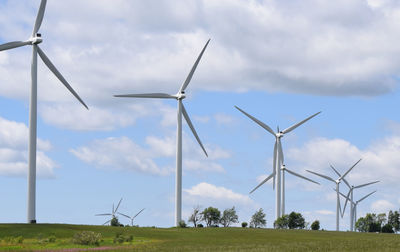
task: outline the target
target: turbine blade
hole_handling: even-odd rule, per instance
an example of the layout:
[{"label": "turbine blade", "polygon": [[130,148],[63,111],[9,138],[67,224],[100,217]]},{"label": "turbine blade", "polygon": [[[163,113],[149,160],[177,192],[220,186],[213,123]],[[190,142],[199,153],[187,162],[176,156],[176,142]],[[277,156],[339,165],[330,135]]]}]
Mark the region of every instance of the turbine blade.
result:
[{"label": "turbine blade", "polygon": [[181,87],[179,91],[180,92],[184,92],[190,82],[197,67],[204,52],[210,41],[210,38],[206,43],[200,54],[194,64],[190,72],[185,81]]},{"label": "turbine blade", "polygon": [[325,175],[320,174],[309,170],[306,170],[306,171],[321,177],[331,181],[335,183],[336,183],[336,181],[330,177]]},{"label": "turbine blade", "polygon": [[127,218],[131,219],[131,217],[122,213],[118,212],[117,213]]},{"label": "turbine blade", "polygon": [[102,224],[105,225],[110,222],[112,221],[110,220],[109,220],[104,223]]},{"label": "turbine blade", "polygon": [[293,130],[304,123],[317,115],[321,113],[321,111],[317,113],[316,113],[313,115],[294,125],[282,131],[283,134],[291,132]]},{"label": "turbine blade", "polygon": [[74,90],[65,79],[53,64],[39,46],[37,46],[39,56],[41,57],[43,61],[47,66],[54,74],[64,85],[81,103],[87,110],[88,108],[88,107]]},{"label": "turbine blade", "polygon": [[260,121],[254,117],[247,113],[238,107],[236,106],[234,107],[237,109],[247,116],[255,122],[265,129],[273,135],[276,136],[275,132],[267,125],[264,123]]},{"label": "turbine blade", "polygon": [[348,201],[349,201],[353,204],[355,203],[349,198],[351,197],[349,197],[353,189],[350,189],[347,195],[348,196],[346,196],[339,192],[346,200],[345,203],[343,210],[343,212],[345,211]]},{"label": "turbine blade", "polygon": [[11,42],[0,45],[0,51],[3,51],[15,48],[21,47],[26,45],[30,45],[32,43],[29,41],[13,41],[15,42]]},{"label": "turbine blade", "polygon": [[192,132],[202,149],[207,157],[208,157],[208,155],[195,129],[193,125],[185,108],[183,104],[182,105],[182,112],[185,119]]},{"label": "turbine blade", "polygon": [[349,169],[346,173],[341,176],[340,179],[343,179],[356,165],[363,159],[360,159],[350,168]]},{"label": "turbine blade", "polygon": [[370,193],[365,196],[356,202],[358,203],[365,199],[377,191],[374,191]]},{"label": "turbine blade", "polygon": [[97,214],[94,216],[111,216],[113,214]]},{"label": "turbine blade", "polygon": [[280,140],[278,140],[279,144],[278,142],[278,150],[280,161],[281,164],[278,165],[284,164],[284,158],[282,149],[282,145]]},{"label": "turbine blade", "polygon": [[306,177],[296,173],[286,168],[284,169],[289,173],[293,175],[301,178],[316,184],[320,185],[321,184],[317,182]]},{"label": "turbine blade", "polygon": [[[339,177],[341,177],[341,175],[331,164],[330,166]],[[351,186],[346,179],[343,178],[343,180],[345,183],[349,188],[350,190],[351,188]]]},{"label": "turbine blade", "polygon": [[134,94],[118,95],[114,95],[114,97],[132,98],[163,98],[176,99],[176,97],[172,95],[164,93],[147,93],[145,94]]},{"label": "turbine blade", "polygon": [[262,185],[274,176],[275,176],[276,173],[275,172],[270,175],[265,179],[256,187],[248,194],[251,194],[252,193]]},{"label": "turbine blade", "polygon": [[360,185],[353,187],[355,188],[359,188],[373,184],[380,182],[381,181],[375,181],[373,182],[372,182]]},{"label": "turbine blade", "polygon": [[42,0],[39,8],[35,23],[33,31],[32,36],[35,36],[38,31],[39,30],[42,23],[45,11],[47,0]]},{"label": "turbine blade", "polygon": [[139,211],[136,215],[132,217],[132,220],[138,216],[141,212],[145,210],[145,208],[143,208],[143,209]]},{"label": "turbine blade", "polygon": [[341,175],[331,164],[330,166],[336,174],[340,177]]},{"label": "turbine blade", "polygon": [[113,211],[114,213],[117,212],[118,209],[122,200],[122,198],[121,198],[116,208],[115,207],[115,211]]}]

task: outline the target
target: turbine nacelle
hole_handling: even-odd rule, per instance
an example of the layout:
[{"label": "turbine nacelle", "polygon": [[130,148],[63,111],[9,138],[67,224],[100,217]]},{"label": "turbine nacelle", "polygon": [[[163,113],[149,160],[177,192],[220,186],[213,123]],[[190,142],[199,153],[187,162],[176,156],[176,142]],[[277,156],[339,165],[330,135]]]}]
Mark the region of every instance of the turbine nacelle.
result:
[{"label": "turbine nacelle", "polygon": [[32,37],[27,41],[31,42],[32,45],[39,44],[43,42],[43,40],[40,33],[37,33],[35,37]]},{"label": "turbine nacelle", "polygon": [[177,100],[184,100],[182,99],[186,98],[185,92],[183,91],[179,92],[175,95],[175,96]]},{"label": "turbine nacelle", "polygon": [[276,137],[278,138],[282,138],[284,135],[285,134],[281,131],[280,131],[276,133]]}]

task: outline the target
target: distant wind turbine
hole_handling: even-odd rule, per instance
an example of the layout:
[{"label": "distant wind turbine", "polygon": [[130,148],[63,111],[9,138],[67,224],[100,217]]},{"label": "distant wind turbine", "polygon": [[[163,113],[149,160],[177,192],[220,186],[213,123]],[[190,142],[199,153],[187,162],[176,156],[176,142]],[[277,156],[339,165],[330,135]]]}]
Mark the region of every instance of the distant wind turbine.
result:
[{"label": "distant wind turbine", "polygon": [[141,212],[145,210],[145,208],[143,208],[143,209],[139,211],[136,215],[130,216],[124,214],[119,212],[117,213],[119,214],[130,219],[131,221],[131,226],[133,226],[133,221]]},{"label": "distant wind turbine", "polygon": [[178,226],[180,221],[182,220],[181,216],[182,208],[182,114],[196,139],[206,156],[208,155],[194,127],[184,106],[182,102],[185,97],[186,99],[185,91],[189,84],[197,67],[204,52],[210,41],[210,38],[205,45],[197,59],[194,64],[189,74],[179,90],[178,93],[173,95],[164,93],[157,93],[135,94],[118,95],[114,95],[115,97],[132,98],[154,98],[171,99],[175,99],[178,101],[177,118],[177,141],[176,164],[176,184],[175,219],[175,225]]},{"label": "distant wind turbine", "polygon": [[308,170],[307,171],[311,173],[326,179],[331,181],[335,183],[336,185],[337,202],[336,217],[336,231],[339,231],[339,212],[341,212],[340,202],[339,193],[339,185],[341,182],[345,177],[361,160],[362,159],[360,159],[342,175],[338,175],[339,177],[339,178],[335,180],[332,178],[328,176],[324,175]]},{"label": "distant wind turbine", "polygon": [[[357,219],[357,207],[359,203],[371,195],[376,192],[376,190],[366,195],[359,200],[358,200],[355,202],[347,196],[341,193],[339,194],[342,196],[346,199],[346,203],[348,201],[350,201],[352,206],[353,206],[352,209],[351,217],[353,218],[353,223],[356,223]],[[350,231],[355,231],[355,226],[353,230]],[[343,211],[344,212],[345,210],[345,206]]]},{"label": "distant wind turbine", "polygon": [[111,219],[110,219],[104,223],[102,224],[105,225],[111,222],[112,220],[112,219],[116,218],[116,214],[119,207],[121,203],[122,199],[123,198],[121,198],[116,208],[114,208],[114,203],[112,207],[112,211],[111,213],[97,214],[94,216],[111,216]]},{"label": "distant wind turbine", "polygon": [[32,45],[33,49],[31,68],[31,91],[30,104],[29,127],[29,157],[28,161],[29,165],[28,176],[28,195],[27,218],[27,223],[36,223],[36,155],[37,133],[37,55],[39,54],[40,57],[46,65],[53,73],[76,98],[88,109],[87,105],[83,101],[65,79],[38,45],[43,41],[41,34],[38,32],[43,20],[47,1],[46,0],[42,0],[39,9],[31,36],[27,41],[15,41],[0,45],[0,51],[7,50],[28,45]]},{"label": "distant wind turbine", "polygon": [[275,142],[273,156],[273,166],[272,173],[250,192],[251,193],[258,189],[262,185],[270,179],[273,178],[274,180],[273,186],[275,187],[275,180],[277,181],[276,198],[276,219],[282,216],[281,205],[282,194],[281,193],[282,188],[281,179],[281,166],[283,163],[283,153],[281,143],[281,139],[285,134],[290,132],[312,118],[321,113],[321,111],[288,128],[282,131],[280,131],[278,126],[277,132],[274,132],[269,126],[247,113],[238,107],[236,106],[234,107],[237,109],[259,125],[270,133],[275,136]]}]

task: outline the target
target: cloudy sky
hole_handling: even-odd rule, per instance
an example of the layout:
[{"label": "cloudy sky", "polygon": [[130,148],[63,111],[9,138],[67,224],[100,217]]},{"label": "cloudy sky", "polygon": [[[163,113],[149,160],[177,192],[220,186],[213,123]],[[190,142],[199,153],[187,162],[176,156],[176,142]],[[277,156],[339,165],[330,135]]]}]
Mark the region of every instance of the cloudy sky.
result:
[{"label": "cloudy sky", "polygon": [[[129,215],[146,208],[136,221],[138,225],[170,227],[174,222],[176,101],[113,98],[114,94],[150,92],[176,93],[207,40],[211,41],[187,90],[186,108],[209,155],[205,157],[186,124],[183,128],[183,214],[185,221],[196,204],[202,207],[214,206],[223,209],[236,206],[240,221],[248,221],[256,209],[263,208],[267,215],[267,223],[271,228],[274,218],[275,194],[270,183],[265,185],[252,194],[247,194],[271,171],[274,137],[235,109],[237,105],[273,128],[285,128],[319,111],[323,112],[283,138],[286,167],[304,175],[306,169],[334,176],[329,164],[343,172],[359,159],[363,159],[348,176],[348,181],[355,185],[377,180],[381,183],[355,191],[355,200],[374,190],[378,192],[358,205],[358,217],[369,212],[382,212],[399,208],[400,152],[399,80],[400,64],[400,2],[393,0],[286,1],[270,0],[191,0],[179,1],[85,0],[55,1],[49,0],[41,31],[44,40],[41,47],[91,109],[85,110],[39,59],[38,70],[38,144],[37,221],[44,222],[101,224],[107,220],[93,215],[110,211],[113,203],[124,197],[119,211]],[[31,47],[0,52],[0,222],[26,222],[28,113],[29,107]],[[287,175],[286,211],[302,212],[309,223],[319,218],[322,228],[335,229],[335,195],[332,183],[306,174],[321,183],[320,187]],[[26,39],[30,36],[40,0],[13,1],[0,0],[0,43]],[[341,221],[341,229],[348,229],[347,213]],[[343,184],[341,191],[347,192]]]}]

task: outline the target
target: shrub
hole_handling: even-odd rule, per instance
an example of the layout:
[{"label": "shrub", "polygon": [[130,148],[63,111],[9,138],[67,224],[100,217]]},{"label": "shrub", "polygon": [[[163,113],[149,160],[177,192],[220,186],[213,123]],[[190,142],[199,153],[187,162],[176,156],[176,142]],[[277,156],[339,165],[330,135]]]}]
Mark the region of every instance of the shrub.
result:
[{"label": "shrub", "polygon": [[18,244],[22,244],[24,240],[25,239],[21,236],[17,236],[19,237],[5,237],[3,238],[3,242],[7,244],[13,244],[11,245]]},{"label": "shrub", "polygon": [[203,224],[201,224],[201,223],[196,226],[199,228],[203,228],[204,227]]},{"label": "shrub", "polygon": [[180,222],[179,220],[178,227],[182,228],[186,228],[187,226],[184,220],[181,220]]},{"label": "shrub", "polygon": [[117,243],[122,244],[124,242],[132,242],[133,240],[133,235],[124,235],[121,233],[116,233],[116,235],[113,241],[113,243]]},{"label": "shrub", "polygon": [[84,231],[76,233],[75,233],[73,238],[72,241],[74,244],[85,245],[94,245],[98,246],[100,244],[101,238],[101,234],[90,231]]},{"label": "shrub", "polygon": [[244,229],[245,228],[248,226],[248,223],[246,222],[242,222],[241,225]]},{"label": "shrub", "polygon": [[311,229],[314,230],[319,230],[320,228],[320,224],[319,220],[315,220],[311,225]]}]

